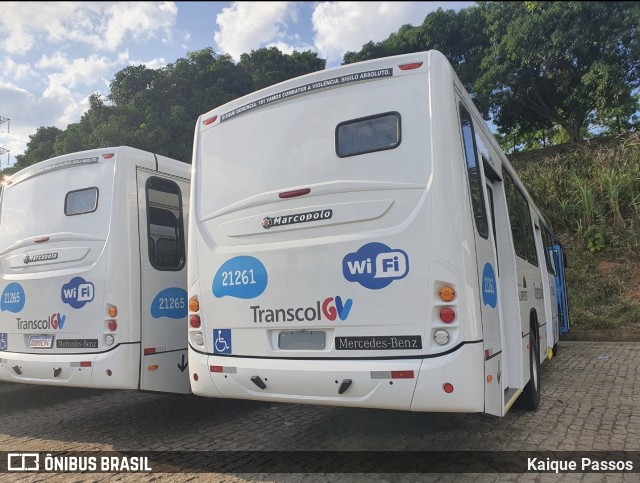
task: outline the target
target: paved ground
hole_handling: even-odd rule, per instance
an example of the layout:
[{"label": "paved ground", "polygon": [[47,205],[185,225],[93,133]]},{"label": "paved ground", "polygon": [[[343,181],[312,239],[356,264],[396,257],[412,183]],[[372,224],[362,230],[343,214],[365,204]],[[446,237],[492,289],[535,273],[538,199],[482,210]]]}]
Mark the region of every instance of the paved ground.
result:
[{"label": "paved ground", "polygon": [[[542,406],[535,412],[514,409],[503,419],[471,415],[410,413],[392,411],[210,399],[193,396],[160,395],[127,391],[107,391],[6,384],[0,385],[0,451],[130,451],[135,454],[145,451],[169,451],[179,473],[122,474],[4,474],[14,481],[159,481],[287,481],[558,481],[557,475],[547,473],[437,474],[341,474],[329,473],[344,462],[329,459],[321,453],[299,454],[305,458],[319,458],[326,473],[300,474],[279,474],[257,472],[270,459],[282,457],[279,451],[522,451],[539,453],[541,461],[552,451],[613,451],[640,452],[640,342],[584,342],[562,341],[557,357],[542,367]],[[206,462],[199,451],[242,451],[242,462],[229,462],[234,473],[198,473]],[[635,473],[574,473],[561,476],[564,481],[640,481],[637,462]],[[297,468],[305,468],[301,461],[292,459],[290,463]],[[315,462],[309,461],[310,472]]]}]

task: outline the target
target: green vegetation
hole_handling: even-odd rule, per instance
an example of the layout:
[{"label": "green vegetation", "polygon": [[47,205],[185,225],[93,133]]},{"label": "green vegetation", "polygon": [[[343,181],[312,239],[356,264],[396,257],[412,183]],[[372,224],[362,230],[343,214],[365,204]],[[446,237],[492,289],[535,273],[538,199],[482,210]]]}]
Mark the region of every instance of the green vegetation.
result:
[{"label": "green vegetation", "polygon": [[482,114],[490,117],[500,132],[508,135],[502,148],[512,148],[514,133],[519,137],[514,145],[527,144],[532,133],[542,133],[543,144],[548,136],[559,129],[573,142],[590,136],[588,128],[596,124],[609,133],[618,133],[632,128],[638,121],[633,115],[638,109],[638,99],[633,93],[640,85],[640,49],[638,33],[640,22],[640,2],[555,2],[527,1],[523,2],[479,2],[474,6],[458,11],[440,9],[428,15],[420,26],[406,25],[383,41],[366,43],[359,52],[347,52],[344,57],[346,63],[399,54],[435,49],[445,53]]},{"label": "green vegetation", "polygon": [[518,154],[510,159],[537,204],[549,218],[557,236],[567,251],[569,267],[567,273],[570,316],[575,329],[640,328],[640,133],[636,132],[610,138],[568,144]]}]

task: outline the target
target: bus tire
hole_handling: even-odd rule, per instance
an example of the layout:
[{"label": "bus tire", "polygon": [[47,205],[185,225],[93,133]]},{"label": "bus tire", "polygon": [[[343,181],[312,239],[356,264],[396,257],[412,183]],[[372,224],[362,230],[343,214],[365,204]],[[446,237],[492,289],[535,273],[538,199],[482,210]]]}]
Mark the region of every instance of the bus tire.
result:
[{"label": "bus tire", "polygon": [[530,379],[525,387],[521,396],[521,403],[523,408],[529,410],[534,410],[538,408],[540,401],[540,358],[539,354],[538,341],[533,329],[530,333],[530,348],[529,352],[530,364]]},{"label": "bus tire", "polygon": [[558,353],[558,343],[556,342],[553,347],[552,350],[552,355],[555,357]]}]

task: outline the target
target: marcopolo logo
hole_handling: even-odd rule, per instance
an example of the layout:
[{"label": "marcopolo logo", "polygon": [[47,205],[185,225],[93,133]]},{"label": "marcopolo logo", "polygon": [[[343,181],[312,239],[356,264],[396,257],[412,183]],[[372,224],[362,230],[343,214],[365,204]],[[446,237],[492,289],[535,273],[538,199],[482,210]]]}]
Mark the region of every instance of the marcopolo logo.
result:
[{"label": "marcopolo logo", "polygon": [[253,319],[254,323],[273,322],[305,322],[322,321],[324,317],[330,321],[335,321],[338,317],[341,321],[345,321],[349,315],[354,302],[350,299],[343,300],[340,296],[326,298],[322,301],[318,300],[315,306],[286,308],[264,309],[257,305],[249,307],[253,313]]},{"label": "marcopolo logo", "polygon": [[346,280],[359,283],[364,287],[370,289],[380,289],[386,287],[394,281],[405,277],[409,271],[409,260],[407,255],[403,250],[393,249],[382,243],[372,242],[363,246],[355,252],[347,254],[343,260],[343,274]]},{"label": "marcopolo logo", "polygon": [[51,260],[55,260],[59,257],[57,252],[52,252],[54,253],[50,253],[35,255],[25,255],[23,259],[24,264],[28,264],[34,262],[47,261]]},{"label": "marcopolo logo", "polygon": [[63,285],[61,291],[61,296],[62,302],[69,304],[72,308],[77,309],[81,308],[89,302],[91,302],[94,298],[94,287],[93,283],[87,281],[80,277],[74,277],[71,281]]},{"label": "marcopolo logo", "polygon": [[326,210],[322,210],[298,214],[285,216],[267,217],[263,218],[262,224],[263,228],[268,229],[274,227],[316,221],[331,219],[332,217],[332,212],[331,208]]}]

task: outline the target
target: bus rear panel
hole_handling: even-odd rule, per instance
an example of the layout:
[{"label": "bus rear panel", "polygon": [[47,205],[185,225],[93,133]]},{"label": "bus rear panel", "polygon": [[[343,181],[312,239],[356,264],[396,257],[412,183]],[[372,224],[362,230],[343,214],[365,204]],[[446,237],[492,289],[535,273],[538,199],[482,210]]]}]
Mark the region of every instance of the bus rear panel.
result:
[{"label": "bus rear panel", "polygon": [[313,74],[266,89],[201,115],[195,135],[190,226],[189,294],[192,300],[189,339],[190,383],[195,394],[206,396],[423,411],[480,412],[484,409],[484,357],[472,215],[467,199],[461,149],[457,119],[451,70],[440,68],[441,56],[421,55],[419,67],[406,67],[402,62],[379,60]]}]

